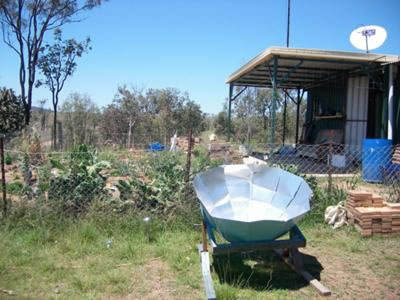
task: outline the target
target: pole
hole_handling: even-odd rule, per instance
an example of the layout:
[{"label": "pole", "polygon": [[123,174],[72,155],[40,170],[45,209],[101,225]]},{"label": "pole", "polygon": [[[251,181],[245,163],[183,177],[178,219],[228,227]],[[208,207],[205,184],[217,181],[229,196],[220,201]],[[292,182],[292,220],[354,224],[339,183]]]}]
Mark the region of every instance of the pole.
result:
[{"label": "pole", "polygon": [[285,92],[284,104],[283,121],[283,131],[282,142],[283,146],[285,144],[286,130],[286,122],[287,106],[287,95]]},{"label": "pole", "polygon": [[186,187],[185,188],[185,198],[187,198],[189,194],[190,184],[189,185],[190,179],[191,160],[192,146],[192,129],[190,129],[188,135],[188,146],[187,161],[186,166],[185,183]]},{"label": "pole", "polygon": [[231,107],[232,99],[233,87],[231,83],[229,86],[229,91],[228,108],[228,125],[227,123],[228,131],[228,142],[230,141],[231,133]]},{"label": "pole", "polygon": [[273,96],[272,103],[271,120],[270,139],[270,144],[274,144],[275,142],[275,130],[276,116],[277,96],[278,98],[277,91],[277,68],[278,60],[276,56],[274,58],[273,78],[272,82],[273,86]]},{"label": "pole", "polygon": [[333,130],[330,130],[329,133],[329,146],[328,153],[328,191],[329,195],[331,195],[332,189],[332,152],[333,134]]},{"label": "pole", "polygon": [[299,138],[299,122],[300,106],[301,102],[300,95],[300,88],[298,88],[297,91],[297,95],[296,112],[296,144],[298,144]]},{"label": "pole", "polygon": [[392,140],[393,140],[394,124],[395,124],[394,119],[394,79],[393,81],[394,75],[394,65],[390,64],[388,69],[389,73],[389,77],[388,92],[388,100],[387,98],[388,106],[388,124],[387,129],[388,127],[387,134],[387,139]]},{"label": "pole", "polygon": [[0,134],[0,148],[1,164],[2,182],[2,186],[3,206],[3,217],[6,217],[7,213],[7,202],[6,187],[5,168],[4,149],[4,140],[5,136],[4,134]]},{"label": "pole", "polygon": [[207,233],[206,235],[207,230],[207,226],[205,221],[203,219],[202,226],[202,250],[203,252],[207,252],[208,251],[207,240]]},{"label": "pole", "polygon": [[286,47],[289,47],[289,43],[290,31],[290,8],[291,0],[288,0],[288,10],[287,25],[287,34]]}]

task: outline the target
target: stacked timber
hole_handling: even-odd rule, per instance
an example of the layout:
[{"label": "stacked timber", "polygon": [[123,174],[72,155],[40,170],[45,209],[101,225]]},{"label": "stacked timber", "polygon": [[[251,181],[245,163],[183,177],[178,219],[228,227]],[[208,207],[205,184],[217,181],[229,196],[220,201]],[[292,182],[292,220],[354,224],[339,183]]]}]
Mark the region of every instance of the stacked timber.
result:
[{"label": "stacked timber", "polygon": [[394,234],[400,234],[400,205],[388,203],[384,202],[382,197],[363,191],[351,191],[346,203],[347,215],[349,223],[354,225],[360,232],[362,236],[370,236],[374,234],[380,234],[386,236],[390,236]]},{"label": "stacked timber", "polygon": [[210,158],[220,160],[231,163],[242,163],[242,156],[239,151],[237,151],[231,147],[231,145],[227,143],[210,143],[208,146],[208,151]]},{"label": "stacked timber", "polygon": [[392,159],[392,163],[395,164],[400,164],[400,146],[398,145],[397,145],[394,150],[393,156]]},{"label": "stacked timber", "polygon": [[[187,137],[178,137],[177,140],[177,144],[178,148],[182,150],[183,151],[187,152],[189,148],[189,138]],[[192,148],[200,143],[200,139],[198,138],[192,138]]]}]

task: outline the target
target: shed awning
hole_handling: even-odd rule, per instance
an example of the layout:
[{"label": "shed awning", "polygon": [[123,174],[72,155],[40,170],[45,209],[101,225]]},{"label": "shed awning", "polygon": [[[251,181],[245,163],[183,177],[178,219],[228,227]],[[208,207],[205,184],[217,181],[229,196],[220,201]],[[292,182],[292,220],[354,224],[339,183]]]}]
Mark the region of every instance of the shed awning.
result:
[{"label": "shed awning", "polygon": [[294,48],[276,47],[271,47],[258,55],[236,71],[226,80],[226,83],[237,86],[266,87],[272,87],[272,80],[276,73],[276,88],[300,88],[305,89],[320,85],[326,82],[340,78],[344,78],[344,74],[350,76],[375,70],[385,64],[392,63],[400,61],[400,57],[391,55],[336,51]]}]

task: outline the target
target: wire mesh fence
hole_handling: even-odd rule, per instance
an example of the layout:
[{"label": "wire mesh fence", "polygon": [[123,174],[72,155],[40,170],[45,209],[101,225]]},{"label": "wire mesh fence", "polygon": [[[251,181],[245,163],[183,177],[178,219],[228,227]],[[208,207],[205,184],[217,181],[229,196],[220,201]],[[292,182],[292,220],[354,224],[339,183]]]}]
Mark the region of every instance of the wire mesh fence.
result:
[{"label": "wire mesh fence", "polygon": [[165,213],[196,202],[193,192],[188,193],[187,186],[195,174],[207,168],[221,164],[249,162],[281,167],[297,174],[315,177],[322,188],[330,189],[334,185],[347,189],[363,188],[378,193],[390,202],[400,202],[400,146],[388,146],[366,149],[331,143],[319,145],[275,145],[262,144],[249,146],[225,143],[198,143],[193,147],[191,165],[187,166],[187,155],[184,148],[171,153],[167,147],[154,149],[145,144],[139,149],[135,148],[120,150],[111,148],[98,150],[92,147],[82,145],[69,152],[48,152],[5,150],[5,175],[8,204],[41,202],[45,210],[59,209],[62,213],[75,214],[83,213],[93,203],[110,205],[114,210],[138,209]]}]

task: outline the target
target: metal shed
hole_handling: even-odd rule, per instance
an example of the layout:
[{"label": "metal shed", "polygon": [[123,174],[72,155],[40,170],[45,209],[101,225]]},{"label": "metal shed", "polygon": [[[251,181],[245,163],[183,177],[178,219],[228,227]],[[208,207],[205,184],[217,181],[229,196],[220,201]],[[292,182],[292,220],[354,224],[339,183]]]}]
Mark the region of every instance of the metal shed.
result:
[{"label": "metal shed", "polygon": [[[279,47],[271,47],[261,53],[230,75],[226,81],[229,85],[228,126],[228,135],[231,131],[230,126],[232,103],[247,87],[272,88],[274,92],[272,107],[270,134],[270,142],[275,143],[275,124],[278,94],[276,89],[297,90],[297,100],[293,99],[297,104],[297,113],[296,144],[299,140],[298,124],[299,116],[299,109],[302,93],[307,92],[307,109],[306,120],[315,124],[317,130],[340,128],[343,132],[342,142],[358,146],[367,135],[374,135],[392,139],[395,131],[398,137],[399,109],[399,74],[400,56],[378,54],[308,49]],[[379,106],[379,116],[373,116],[375,120],[367,121],[375,109],[371,105]],[[310,142],[315,141],[315,132],[310,135]],[[234,95],[235,87],[240,87],[239,91]],[[368,122],[375,122],[375,126],[369,125]],[[376,102],[372,101],[375,96]]]}]

